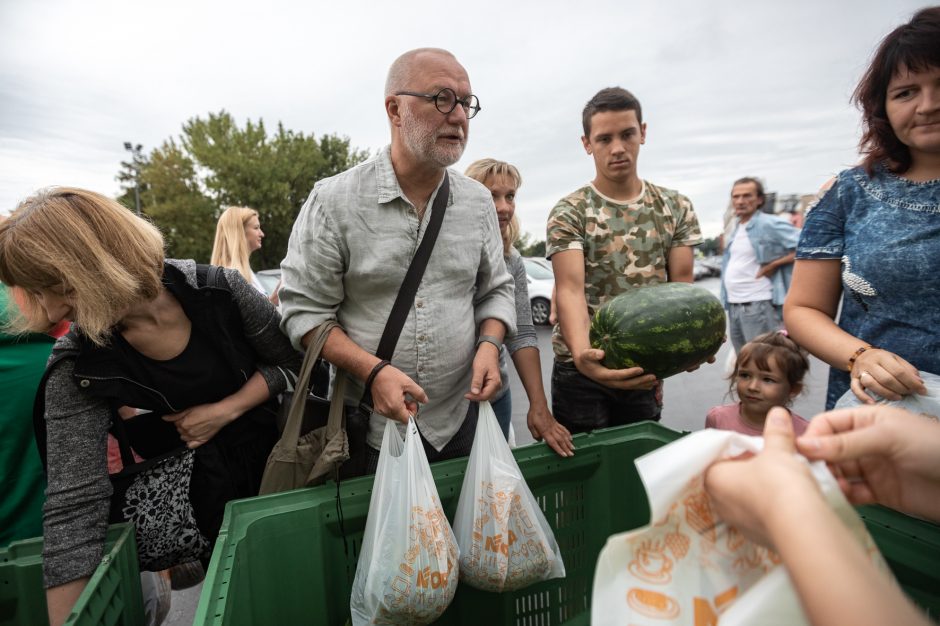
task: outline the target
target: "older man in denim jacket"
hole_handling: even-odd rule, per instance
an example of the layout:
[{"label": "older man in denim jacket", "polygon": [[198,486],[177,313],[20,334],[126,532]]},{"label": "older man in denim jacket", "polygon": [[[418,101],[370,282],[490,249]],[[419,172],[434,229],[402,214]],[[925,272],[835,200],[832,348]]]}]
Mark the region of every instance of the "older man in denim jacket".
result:
[{"label": "older man in denim jacket", "polygon": [[781,309],[789,286],[800,231],[784,219],[764,213],[759,210],[765,202],[764,186],[756,179],[748,177],[734,182],[731,196],[734,212],[739,221],[724,251],[722,266],[721,301],[728,311],[731,341],[736,351],[759,334],[778,329],[782,326]]}]

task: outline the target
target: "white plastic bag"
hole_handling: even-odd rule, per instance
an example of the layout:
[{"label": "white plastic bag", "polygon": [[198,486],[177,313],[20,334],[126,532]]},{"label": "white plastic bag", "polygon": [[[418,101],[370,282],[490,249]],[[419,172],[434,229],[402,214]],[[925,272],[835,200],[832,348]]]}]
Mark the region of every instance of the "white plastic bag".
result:
[{"label": "white plastic bag", "polygon": [[[808,624],[785,569],[775,553],[746,539],[740,532],[714,517],[703,483],[704,472],[714,460],[736,457],[746,451],[757,453],[763,448],[763,439],[728,431],[707,429],[686,436],[635,461],[650,501],[651,525],[610,537],[600,554],[595,572],[591,626],[635,625],[649,626],[717,624],[724,626],[746,626],[766,624]],[[881,570],[888,570],[865,526],[846,499],[823,461],[809,464],[827,502]]]},{"label": "white plastic bag", "polygon": [[[905,409],[914,413],[940,418],[940,376],[924,371],[919,372],[927,391],[927,395],[914,394],[902,397],[901,400],[895,401],[888,400],[873,392],[867,392],[871,397],[881,404]],[[853,391],[849,390],[838,400],[834,407],[836,409],[858,406],[862,404]]]},{"label": "white plastic bag", "polygon": [[394,421],[387,420],[350,602],[353,626],[372,624],[429,624],[441,615],[453,599],[458,583],[457,571],[459,554],[456,539],[444,514],[415,422],[410,420],[403,442]]},{"label": "white plastic bag", "polygon": [[474,587],[487,591],[500,592],[520,589],[539,581],[566,576],[557,542],[540,508],[528,487],[501,431],[489,402],[481,402],[474,441],[463,483],[455,517],[454,530],[460,550],[460,580]]}]

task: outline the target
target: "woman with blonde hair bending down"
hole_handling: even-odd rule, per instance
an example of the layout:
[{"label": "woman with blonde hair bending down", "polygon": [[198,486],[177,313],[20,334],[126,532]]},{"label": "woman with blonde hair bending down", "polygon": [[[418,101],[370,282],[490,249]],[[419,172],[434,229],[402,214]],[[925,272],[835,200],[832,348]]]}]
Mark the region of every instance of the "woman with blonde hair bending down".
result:
[{"label": "woman with blonde hair bending down", "polygon": [[[256,495],[266,459],[277,438],[275,397],[292,387],[302,358],[279,331],[280,317],[274,306],[235,271],[165,258],[162,234],[151,224],[104,195],[75,188],[51,188],[26,199],[0,227],[0,281],[25,294],[11,324],[19,330],[43,331],[67,319],[72,329],[55,343],[33,411],[41,455],[45,452],[47,471],[43,565],[50,624],[61,625],[102,557],[108,521],[133,521],[137,528],[138,558],[144,569],[158,570],[191,560],[207,560],[228,500]],[[135,464],[127,447],[125,470],[109,479],[106,441],[109,430],[146,460]],[[123,406],[137,407],[143,413],[125,420],[116,411]],[[130,474],[133,482],[121,493],[117,481]],[[165,489],[147,489],[163,478]]]},{"label": "woman with blonde hair bending down", "polygon": [[210,263],[214,265],[238,270],[245,280],[262,293],[267,293],[250,267],[249,258],[252,253],[261,248],[264,235],[260,225],[259,214],[254,208],[230,206],[219,217]]}]

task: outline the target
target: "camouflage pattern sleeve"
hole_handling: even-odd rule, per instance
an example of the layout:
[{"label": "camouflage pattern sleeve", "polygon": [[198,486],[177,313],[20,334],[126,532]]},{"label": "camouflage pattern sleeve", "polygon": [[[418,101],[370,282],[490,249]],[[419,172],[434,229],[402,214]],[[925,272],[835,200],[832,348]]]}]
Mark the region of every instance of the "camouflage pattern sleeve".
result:
[{"label": "camouflage pattern sleeve", "polygon": [[687,246],[693,246],[702,243],[703,239],[696,214],[691,201],[685,196],[681,194],[677,194],[677,208],[675,232],[673,236],[672,247]]},{"label": "camouflage pattern sleeve", "polygon": [[585,214],[584,207],[566,197],[558,202],[550,213],[547,223],[546,240],[546,257],[551,257],[554,253],[572,249],[584,250],[585,224]]}]

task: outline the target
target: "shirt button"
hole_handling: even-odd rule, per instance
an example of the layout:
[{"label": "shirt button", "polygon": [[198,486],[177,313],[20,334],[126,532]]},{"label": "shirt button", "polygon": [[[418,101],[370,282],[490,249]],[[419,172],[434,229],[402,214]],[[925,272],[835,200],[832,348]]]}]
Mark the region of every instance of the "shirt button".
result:
[{"label": "shirt button", "polygon": [[419,308],[423,308],[423,302],[424,301],[418,300],[416,302],[416,307]]},{"label": "shirt button", "polygon": [[82,388],[86,388],[90,386],[90,380],[86,379],[82,379],[79,383],[79,384]]},{"label": "shirt button", "polygon": [[418,338],[419,341],[422,342],[426,341],[426,336],[424,335],[420,335]]}]

